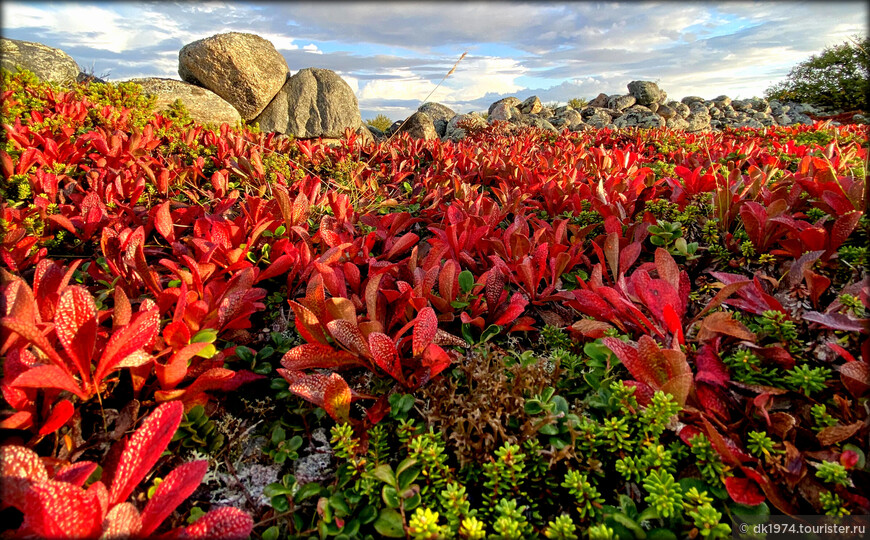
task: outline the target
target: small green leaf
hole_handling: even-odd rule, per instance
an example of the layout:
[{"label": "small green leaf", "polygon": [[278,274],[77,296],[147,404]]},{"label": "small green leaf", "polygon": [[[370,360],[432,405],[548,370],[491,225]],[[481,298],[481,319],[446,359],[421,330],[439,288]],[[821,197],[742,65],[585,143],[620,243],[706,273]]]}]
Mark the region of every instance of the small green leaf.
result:
[{"label": "small green leaf", "polygon": [[277,526],[271,526],[262,533],[261,538],[264,540],[278,540],[280,533],[280,528]]},{"label": "small green leaf", "polygon": [[382,510],[374,523],[374,527],[378,534],[391,538],[400,538],[405,537],[404,524],[401,515],[395,509],[388,508]]},{"label": "small green leaf", "polygon": [[238,346],[235,350],[236,356],[242,361],[246,363],[250,363],[254,360],[255,354],[253,350],[247,347],[243,346]]},{"label": "small green leaf", "polygon": [[382,464],[374,469],[371,473],[371,475],[379,480],[384,483],[390,486],[396,487],[397,481],[395,476],[390,465],[386,464]]},{"label": "small green leaf", "polygon": [[214,343],[217,338],[217,331],[210,328],[200,330],[196,335],[191,338],[191,343]]},{"label": "small green leaf", "polygon": [[397,490],[389,485],[385,485],[382,490],[382,498],[385,504],[390,508],[399,508],[400,504],[399,495]]},{"label": "small green leaf", "polygon": [[467,270],[463,270],[458,277],[458,281],[462,293],[467,294],[471,291],[474,285],[474,277],[472,273]]},{"label": "small green leaf", "polygon": [[310,482],[301,487],[294,497],[295,502],[299,503],[303,501],[320,493],[321,487],[318,482]]}]

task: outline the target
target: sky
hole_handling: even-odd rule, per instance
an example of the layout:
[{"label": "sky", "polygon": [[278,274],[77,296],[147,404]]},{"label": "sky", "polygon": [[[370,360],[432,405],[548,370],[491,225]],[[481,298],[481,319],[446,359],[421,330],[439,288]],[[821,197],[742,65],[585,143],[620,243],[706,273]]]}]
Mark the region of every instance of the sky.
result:
[{"label": "sky", "polygon": [[[41,2],[4,0],[0,5],[0,34],[7,38],[38,42],[64,50],[86,71],[114,82],[137,77],[178,78],[178,50],[193,41],[229,31],[253,33],[269,40],[286,59],[292,74],[308,66],[335,70],[357,95],[363,120],[381,113],[396,121],[410,115],[426,99],[446,105],[458,113],[486,110],[490,103],[509,95],[524,99],[535,94],[545,103],[625,93],[631,80],[655,81],[673,100],[694,94],[709,99],[725,94],[736,99],[763,95],[765,89],[786,77],[792,67],[824,49],[867,34],[868,4],[864,2],[727,1],[723,2],[459,2],[164,2]],[[467,55],[440,87],[435,88],[465,51]]]}]

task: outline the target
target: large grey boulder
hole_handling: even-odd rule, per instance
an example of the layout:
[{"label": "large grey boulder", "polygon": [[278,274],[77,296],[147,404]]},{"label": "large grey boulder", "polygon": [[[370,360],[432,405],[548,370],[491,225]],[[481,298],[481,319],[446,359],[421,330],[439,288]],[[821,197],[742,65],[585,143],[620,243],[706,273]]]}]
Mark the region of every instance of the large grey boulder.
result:
[{"label": "large grey boulder", "polygon": [[159,78],[144,78],[127,81],[138,84],[142,87],[144,93],[156,96],[155,111],[167,110],[176,100],[180,100],[194,121],[203,124],[218,124],[227,123],[233,125],[242,121],[241,115],[235,108],[216,94],[207,89],[188,83],[171,79]]},{"label": "large grey boulder", "polygon": [[0,38],[0,67],[14,73],[20,68],[33,72],[36,77],[43,81],[66,85],[75,83],[80,72],[79,66],[71,57],[62,50],[50,47],[40,43]]},{"label": "large grey boulder", "polygon": [[362,124],[357,99],[349,85],[334,72],[326,69],[306,68],[298,72],[289,78],[272,101],[255,120],[264,132],[274,131],[291,134],[297,138],[341,138],[346,128],[357,130]]},{"label": "large grey boulder", "polygon": [[700,112],[694,112],[685,119],[688,124],[685,130],[691,132],[706,130],[710,128],[711,117],[707,113],[698,111]]},{"label": "large grey boulder", "polygon": [[184,81],[208,88],[235,107],[245,120],[251,120],[262,112],[286,82],[289,71],[286,61],[270,41],[253,34],[232,32],[217,35],[187,44],[179,51],[179,74]]},{"label": "large grey boulder", "polygon": [[666,97],[666,94],[658,87],[656,83],[649,81],[632,81],[627,85],[630,95],[635,96],[637,104],[646,106],[653,103],[657,103]]},{"label": "large grey boulder", "polygon": [[666,127],[673,129],[680,130],[687,130],[689,123],[681,116],[677,115],[666,120]]},{"label": "large grey boulder", "polygon": [[530,115],[523,117],[521,124],[523,125],[534,127],[547,131],[557,133],[560,131],[549,122],[537,116]]},{"label": "large grey boulder", "polygon": [[484,128],[487,124],[485,120],[475,112],[471,114],[460,114],[453,117],[447,124],[444,138],[455,142],[460,140],[466,136],[466,131],[463,126]]},{"label": "large grey boulder", "polygon": [[493,110],[498,106],[502,104],[505,104],[509,106],[518,107],[522,102],[517,98],[512,96],[510,97],[503,98],[491,104],[488,109],[487,114],[491,115]]},{"label": "large grey boulder", "polygon": [[431,118],[439,137],[445,137],[447,124],[456,114],[453,110],[446,106],[438,103],[430,102],[426,102],[419,107],[418,111],[426,114]]},{"label": "large grey boulder", "polygon": [[660,105],[655,112],[660,116],[666,120],[667,120],[675,116],[677,116],[677,112],[672,108],[667,105]]},{"label": "large grey boulder", "polygon": [[398,130],[398,133],[407,133],[413,138],[427,140],[435,139],[439,137],[432,120],[426,113],[418,111],[408,118]]},{"label": "large grey boulder", "polygon": [[587,104],[587,107],[607,108],[608,99],[609,99],[607,95],[603,93],[599,93],[599,95],[597,96]]},{"label": "large grey boulder", "polygon": [[[592,107],[588,107],[581,112],[581,113],[586,124],[596,128],[602,128],[611,123],[612,119],[611,115],[603,108]],[[591,114],[587,115],[582,113],[588,110],[591,110]]]},{"label": "large grey boulder", "polygon": [[635,105],[625,110],[622,116],[612,122],[617,128],[630,127],[635,127],[647,129],[661,127],[665,125],[666,121],[660,116],[646,107],[639,105]]}]

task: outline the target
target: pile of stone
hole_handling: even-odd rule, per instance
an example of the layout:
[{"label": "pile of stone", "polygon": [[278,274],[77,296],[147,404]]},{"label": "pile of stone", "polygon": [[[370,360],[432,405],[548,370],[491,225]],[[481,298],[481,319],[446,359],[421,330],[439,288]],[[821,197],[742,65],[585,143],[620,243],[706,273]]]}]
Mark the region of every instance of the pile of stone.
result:
[{"label": "pile of stone", "polygon": [[[179,99],[195,121],[202,123],[257,123],[262,131],[284,133],[299,138],[339,139],[349,127],[365,139],[386,137],[396,132],[406,132],[414,138],[458,141],[466,135],[464,128],[503,122],[510,126],[532,126],[556,133],[564,129],[575,131],[597,128],[649,128],[664,127],[691,132],[747,127],[756,128],[779,125],[812,124],[810,116],[824,113],[807,104],[783,103],[756,98],[735,100],[723,95],[711,100],[690,96],[679,101],[669,100],[666,92],[650,81],[632,81],[627,86],[628,94],[600,94],[579,111],[569,106],[547,108],[536,95],[524,99],[508,97],[491,104],[485,118],[478,114],[460,114],[439,103],[424,103],[411,117],[395,123],[384,133],[362,123],[357,100],[350,86],[331,70],[312,68],[302,69],[292,75],[285,59],[270,42],[256,35],[232,32],[213,36],[185,45],[179,53],[179,80],[154,78],[132,80],[157,97],[157,110],[163,110]],[[13,71],[19,67],[33,71],[40,79],[66,84],[87,79],[73,59],[62,51],[38,43],[1,39],[2,67]],[[853,121],[867,121],[857,114]]]}]

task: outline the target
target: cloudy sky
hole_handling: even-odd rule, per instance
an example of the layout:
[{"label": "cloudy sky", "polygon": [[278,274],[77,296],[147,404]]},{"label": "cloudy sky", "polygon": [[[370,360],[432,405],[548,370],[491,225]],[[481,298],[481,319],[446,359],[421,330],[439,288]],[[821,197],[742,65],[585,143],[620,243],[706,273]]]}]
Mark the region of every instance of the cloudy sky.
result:
[{"label": "cloudy sky", "polygon": [[791,67],[827,47],[845,42],[851,36],[867,34],[868,7],[865,2],[634,2],[617,3],[595,2],[360,2],[350,3],[328,2],[19,2],[4,0],[0,5],[3,37],[38,42],[65,50],[84,70],[116,80],[152,76],[178,79],[178,50],[189,42],[226,31],[251,32],[270,40],[286,59],[292,73],[309,66],[336,70],[356,93],[364,120],[382,112],[394,120],[406,117],[427,97],[464,51],[469,53],[431,98],[460,112],[486,109],[491,102],[511,94],[523,99],[537,94],[545,103],[627,92],[626,84],[633,80],[654,80],[675,100],[693,94],[710,99],[724,93],[736,99],[762,95],[766,88],[785,77]]}]

